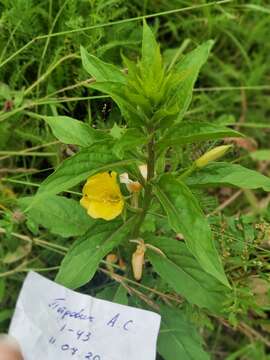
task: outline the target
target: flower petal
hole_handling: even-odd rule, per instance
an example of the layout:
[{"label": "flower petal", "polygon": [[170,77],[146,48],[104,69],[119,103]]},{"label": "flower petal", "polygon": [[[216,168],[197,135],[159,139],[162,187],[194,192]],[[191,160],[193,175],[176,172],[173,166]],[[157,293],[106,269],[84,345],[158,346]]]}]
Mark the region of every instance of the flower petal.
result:
[{"label": "flower petal", "polygon": [[147,164],[144,164],[139,166],[139,171],[140,169],[141,174],[146,181],[148,175],[148,171]]},{"label": "flower petal", "polygon": [[101,218],[105,220],[111,220],[115,218],[121,214],[123,210],[124,205],[124,201],[121,199],[120,201],[111,203],[107,202],[91,201],[87,211],[89,216],[90,216],[96,219]]},{"label": "flower petal", "polygon": [[119,186],[116,180],[117,173],[113,172],[109,173],[107,172],[103,172],[105,173],[100,173],[93,176],[89,178],[83,188],[83,194],[89,195],[88,196],[90,200],[92,200],[90,199],[96,200],[104,198],[104,194],[105,195],[109,193],[114,193],[120,196],[121,194]]},{"label": "flower petal", "polygon": [[107,220],[111,220],[120,215],[123,210],[124,204],[124,200],[122,195],[120,189],[119,185],[117,181],[117,172],[104,172],[95,175],[89,178],[83,188],[83,197],[80,202],[82,206],[86,208],[88,215],[94,218],[101,218]]},{"label": "flower petal", "polygon": [[89,209],[88,208],[90,204],[89,198],[85,196],[84,196],[80,199],[80,203],[85,209]]}]

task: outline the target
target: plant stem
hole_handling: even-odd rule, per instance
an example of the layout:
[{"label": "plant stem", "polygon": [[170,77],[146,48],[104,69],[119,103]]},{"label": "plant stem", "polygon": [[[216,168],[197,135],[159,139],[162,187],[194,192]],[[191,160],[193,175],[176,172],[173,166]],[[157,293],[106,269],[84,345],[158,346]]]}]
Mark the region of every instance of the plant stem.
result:
[{"label": "plant stem", "polygon": [[145,187],[145,193],[142,206],[142,210],[141,214],[138,215],[138,219],[135,223],[134,229],[132,235],[133,239],[138,237],[140,232],[140,228],[144,220],[151,202],[152,191],[152,187],[151,180],[153,179],[155,170],[155,161],[154,140],[154,134],[151,130],[150,134],[151,134],[150,140],[147,146],[148,157],[147,160],[147,181]]}]

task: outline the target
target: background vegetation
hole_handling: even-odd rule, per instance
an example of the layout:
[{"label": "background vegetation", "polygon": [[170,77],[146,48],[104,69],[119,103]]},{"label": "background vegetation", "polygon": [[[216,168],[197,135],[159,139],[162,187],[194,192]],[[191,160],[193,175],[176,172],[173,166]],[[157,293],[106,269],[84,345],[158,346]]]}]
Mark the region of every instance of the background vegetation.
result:
[{"label": "background vegetation", "polygon": [[[167,59],[176,58],[206,40],[214,38],[215,44],[208,62],[203,68],[195,89],[192,105],[185,116],[191,119],[217,121],[230,125],[246,134],[248,138],[224,141],[234,143],[234,151],[229,155],[228,160],[257,170],[270,177],[269,123],[270,107],[270,49],[269,34],[270,8],[266,1],[222,1],[215,4],[207,1],[160,0],[156,1],[92,0],[74,1],[0,0],[0,236],[0,331],[6,331],[25,272],[31,269],[45,273],[49,277],[54,278],[63,255],[74,239],[54,235],[24,216],[18,200],[25,196],[34,194],[41,181],[51,173],[54,167],[77,150],[74,146],[64,145],[55,139],[48,126],[32,114],[65,115],[84,121],[99,129],[109,129],[116,125],[124,125],[117,107],[108,97],[98,95],[85,86],[90,80],[80,62],[80,44],[90,53],[122,67],[122,53],[136,60],[140,52],[142,16],[147,15]],[[211,188],[197,194],[211,222],[212,228],[219,246],[226,272],[233,286],[233,297],[228,305],[227,317],[212,317],[193,306],[187,305],[187,311],[204,339],[204,346],[213,359],[266,359],[270,344],[269,335],[270,328],[268,319],[270,307],[269,295],[270,197],[266,192],[247,190],[235,190],[224,187],[219,190]],[[86,293],[107,297],[106,292],[113,290],[114,282],[100,271],[90,284],[80,289]],[[196,158],[210,146],[207,142],[196,146],[189,146],[183,155],[183,162]],[[139,292],[151,303],[152,293],[132,283],[127,284],[134,299]],[[172,291],[164,286],[164,294]],[[76,198],[76,193],[67,195]]]}]

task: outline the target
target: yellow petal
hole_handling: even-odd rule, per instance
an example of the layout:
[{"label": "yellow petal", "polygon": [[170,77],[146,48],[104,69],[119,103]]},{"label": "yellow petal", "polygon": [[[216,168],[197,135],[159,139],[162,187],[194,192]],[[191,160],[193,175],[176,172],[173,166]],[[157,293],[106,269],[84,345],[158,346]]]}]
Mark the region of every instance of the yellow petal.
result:
[{"label": "yellow petal", "polygon": [[116,179],[117,174],[114,172],[109,173],[107,172],[103,172],[105,173],[100,173],[95,175],[89,178],[83,188],[83,193],[84,195],[88,195],[89,199],[97,200],[98,199],[109,193],[121,195],[120,189]]},{"label": "yellow petal", "polygon": [[107,220],[111,220],[118,216],[123,211],[124,203],[123,197],[121,193],[120,188],[117,181],[117,172],[104,172],[95,175],[89,178],[83,188],[83,197],[81,200],[81,205],[87,209],[88,215],[96,219],[101,218]]},{"label": "yellow petal", "polygon": [[90,202],[88,198],[89,197],[84,196],[80,199],[80,203],[85,209],[89,209],[88,208],[90,204]]},{"label": "yellow petal", "polygon": [[120,201],[116,202],[110,202],[90,201],[90,203],[88,209],[88,215],[96,219],[101,218],[105,220],[111,220],[115,218],[121,214],[123,210],[124,205],[124,201],[121,199]]}]

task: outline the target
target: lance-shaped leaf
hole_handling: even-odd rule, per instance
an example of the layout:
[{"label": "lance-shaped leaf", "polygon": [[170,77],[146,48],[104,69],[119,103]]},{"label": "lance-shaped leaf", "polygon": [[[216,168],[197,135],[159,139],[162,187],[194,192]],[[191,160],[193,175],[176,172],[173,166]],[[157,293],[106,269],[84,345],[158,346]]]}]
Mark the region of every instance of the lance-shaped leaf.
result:
[{"label": "lance-shaped leaf", "polygon": [[44,116],[43,118],[50,126],[55,137],[63,143],[68,144],[73,144],[78,145],[82,147],[88,147],[96,142],[100,141],[104,141],[110,136],[104,132],[91,128],[89,125],[75,119],[65,116]]},{"label": "lance-shaped leaf", "polygon": [[122,284],[116,284],[113,286],[108,286],[106,287],[101,291],[96,294],[96,298],[97,297],[100,299],[111,301],[116,303],[124,305],[128,305],[128,296],[127,291]]},{"label": "lance-shaped leaf", "polygon": [[195,121],[189,122],[185,121],[175,125],[171,127],[166,135],[157,145],[158,149],[174,145],[182,145],[190,143],[198,142],[202,141],[218,139],[226,137],[242,137],[242,134],[227,127],[220,125],[208,122],[201,122]]},{"label": "lance-shaped leaf", "polygon": [[[119,108],[124,118],[132,125],[140,125],[140,126],[144,125],[146,121],[145,116],[141,113],[136,105],[145,100],[140,96],[135,95],[133,92],[131,97],[130,95],[130,91],[126,85],[120,83],[110,82],[106,82],[99,82],[91,84],[91,88],[95,89],[107,94],[115,101]],[[134,103],[136,96],[138,98],[135,105]]]},{"label": "lance-shaped leaf", "polygon": [[144,134],[137,128],[130,128],[132,129],[127,129],[122,136],[118,139],[113,147],[113,150],[117,156],[122,157],[123,157],[125,151],[131,151],[135,149],[139,146],[143,146],[147,141],[147,136]]},{"label": "lance-shaped leaf", "polygon": [[261,150],[254,151],[249,154],[252,159],[256,161],[269,161],[270,159],[270,150],[268,149],[259,149]]},{"label": "lance-shaped leaf", "polygon": [[35,198],[36,202],[40,196],[46,196],[56,194],[60,192],[65,191],[98,172],[114,170],[115,169],[121,169],[126,165],[133,163],[136,160],[130,159],[120,161],[118,157],[114,154],[108,146],[95,145],[89,148],[85,148],[81,151],[73,156],[62,162],[60,166],[42,183]]},{"label": "lance-shaped leaf", "polygon": [[270,178],[256,171],[249,169],[237,164],[233,164],[224,162],[213,162],[208,165],[204,168],[198,171],[193,173],[186,181],[190,186],[222,186],[220,185],[238,187],[246,189],[254,189],[261,188],[266,191],[270,191]]},{"label": "lance-shaped leaf", "polygon": [[107,81],[124,83],[126,82],[126,78],[125,76],[118,68],[111,64],[104,62],[98,58],[94,56],[89,54],[85,48],[81,46],[80,51],[81,49],[81,53],[82,63],[84,68],[90,75],[94,77],[96,81]]},{"label": "lance-shaped leaf", "polygon": [[[37,224],[47,228],[51,233],[59,235],[63,237],[80,236],[87,232],[95,223],[95,220],[89,217],[78,201],[55,195],[47,196],[40,201],[34,203],[27,213],[28,218],[29,218]],[[19,204],[23,207],[29,206],[33,201],[33,197],[19,198]]]},{"label": "lance-shaped leaf", "polygon": [[160,48],[151,29],[144,20],[143,29],[142,50],[142,58],[141,60],[143,68],[147,69],[150,71],[152,66],[155,65],[158,67],[158,70],[161,70],[162,62],[162,60],[160,52]]},{"label": "lance-shaped leaf", "polygon": [[175,77],[179,76],[181,80],[178,84],[176,88],[172,89],[176,95],[180,110],[177,120],[178,122],[182,119],[190,104],[192,99],[192,94],[194,85],[197,79],[199,72],[201,68],[208,58],[211,49],[213,45],[213,41],[207,41],[189,53],[179,62],[175,65],[174,69]]},{"label": "lance-shaped leaf", "polygon": [[184,310],[172,308],[167,306],[161,306],[160,311],[162,319],[160,334],[158,340],[158,351],[165,360],[209,360],[210,358],[208,354],[203,349],[202,344],[202,340],[194,324],[190,322]]},{"label": "lance-shaped leaf", "polygon": [[161,54],[159,44],[158,44],[152,31],[144,20],[143,30],[142,49],[142,56],[140,64],[140,72],[142,80],[142,86],[147,97],[152,99],[158,103],[162,94],[162,83],[164,76],[164,72]]},{"label": "lance-shaped leaf", "polygon": [[210,227],[206,218],[202,212],[196,199],[186,185],[176,179],[170,174],[162,176],[159,182],[155,187],[155,193],[167,214],[169,223],[172,229],[178,233],[182,233],[188,248],[198,261],[204,270],[213,276],[226,286],[229,286],[228,282],[226,277],[217,251],[214,244]]},{"label": "lance-shaped leaf", "polygon": [[100,222],[89,231],[89,233],[79,240],[75,242],[65,257],[61,264],[61,266],[56,278],[57,282],[69,288],[77,288],[85,284],[91,280],[98,268],[100,262],[105,256],[122,242],[128,235],[133,218],[131,218],[124,223],[117,221],[108,223],[104,222]]},{"label": "lance-shaped leaf", "polygon": [[199,307],[206,308],[215,313],[220,313],[222,310],[222,305],[226,299],[228,289],[219,282],[212,276],[203,270],[197,261],[192,255],[185,244],[174,239],[173,238],[152,236],[149,235],[144,237],[145,242],[153,245],[161,250],[166,256],[165,257],[150,249],[147,250],[147,255],[155,270],[175,291],[186,298],[190,303],[198,305]]}]

